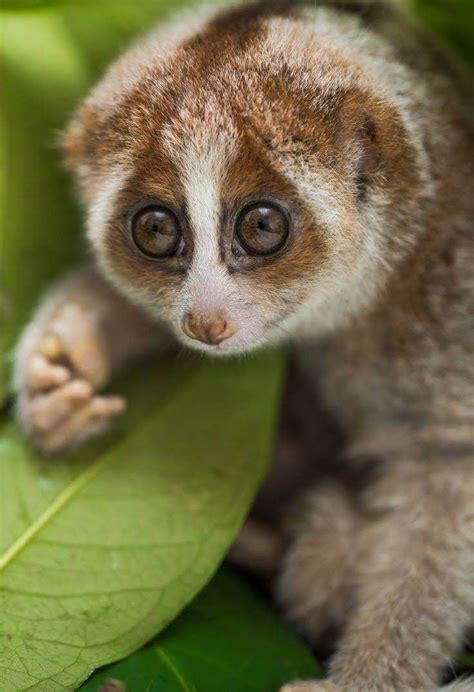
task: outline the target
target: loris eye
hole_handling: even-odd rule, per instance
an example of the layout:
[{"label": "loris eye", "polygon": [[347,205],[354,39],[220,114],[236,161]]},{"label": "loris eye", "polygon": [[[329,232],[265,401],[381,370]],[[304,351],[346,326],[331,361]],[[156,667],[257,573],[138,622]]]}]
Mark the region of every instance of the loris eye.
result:
[{"label": "loris eye", "polygon": [[178,250],[180,246],[181,236],[180,226],[178,220],[174,214],[166,208],[155,206],[141,210],[132,220],[132,236],[136,245],[142,253],[151,258],[164,258],[173,256]]},{"label": "loris eye", "polygon": [[289,219],[287,213],[272,203],[262,202],[257,202],[246,207],[239,213],[236,224],[236,235],[244,251],[249,254],[262,256],[273,254],[282,248],[286,241],[289,233]]}]

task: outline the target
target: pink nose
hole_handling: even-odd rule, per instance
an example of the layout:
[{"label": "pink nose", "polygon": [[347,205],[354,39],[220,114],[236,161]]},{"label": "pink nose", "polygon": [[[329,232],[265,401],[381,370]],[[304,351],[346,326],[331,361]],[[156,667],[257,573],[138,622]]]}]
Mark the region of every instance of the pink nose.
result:
[{"label": "pink nose", "polygon": [[229,338],[235,333],[235,328],[231,325],[227,319],[220,315],[216,315],[205,318],[192,313],[188,313],[183,317],[182,328],[185,334],[192,339],[197,340],[210,345],[217,345]]}]

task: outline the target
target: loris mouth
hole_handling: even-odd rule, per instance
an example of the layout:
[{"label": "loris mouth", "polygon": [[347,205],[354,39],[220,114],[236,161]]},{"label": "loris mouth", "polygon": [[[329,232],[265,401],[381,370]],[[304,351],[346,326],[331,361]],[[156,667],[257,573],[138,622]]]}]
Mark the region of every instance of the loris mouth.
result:
[{"label": "loris mouth", "polygon": [[219,358],[238,356],[250,353],[265,345],[265,341],[261,338],[260,338],[248,343],[225,341],[215,345],[190,340],[185,343],[187,347],[204,355]]},{"label": "loris mouth", "polygon": [[207,344],[199,342],[186,343],[186,346],[194,351],[204,354],[217,357],[233,356],[251,349],[244,349],[228,344],[223,343],[215,345]]}]

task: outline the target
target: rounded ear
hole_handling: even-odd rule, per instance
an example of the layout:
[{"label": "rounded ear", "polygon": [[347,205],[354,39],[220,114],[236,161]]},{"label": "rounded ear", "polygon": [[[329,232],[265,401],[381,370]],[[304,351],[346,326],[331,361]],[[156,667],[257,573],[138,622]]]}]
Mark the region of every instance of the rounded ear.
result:
[{"label": "rounded ear", "polygon": [[69,124],[59,136],[58,145],[63,154],[65,166],[75,177],[81,191],[85,197],[87,190],[87,182],[93,171],[96,152],[97,131],[99,124],[99,118],[95,106],[85,103],[77,112]]},{"label": "rounded ear", "polygon": [[98,117],[96,109],[92,106],[86,104],[80,108],[64,131],[59,135],[59,146],[63,153],[66,165],[72,172],[76,172],[77,168],[84,164],[91,153],[91,141],[98,124]]},{"label": "rounded ear", "polygon": [[356,187],[359,198],[363,199],[366,195],[373,178],[383,164],[385,143],[387,130],[390,130],[393,123],[393,114],[389,106],[376,99],[369,93],[355,89],[347,92],[344,96],[338,116],[339,128],[338,137],[339,145],[345,153],[354,174]]},{"label": "rounded ear", "polygon": [[372,176],[374,175],[381,165],[382,155],[378,139],[378,134],[377,127],[374,120],[369,116],[365,116],[363,123],[359,128],[356,135],[359,153],[356,167],[357,177],[357,185],[358,195],[361,200],[365,197]]},{"label": "rounded ear", "polygon": [[370,117],[366,115],[364,122],[358,132],[361,149],[361,154],[359,160],[358,166],[360,174],[369,175],[373,173],[379,168],[381,161],[381,151],[379,145],[377,127],[374,120]]}]

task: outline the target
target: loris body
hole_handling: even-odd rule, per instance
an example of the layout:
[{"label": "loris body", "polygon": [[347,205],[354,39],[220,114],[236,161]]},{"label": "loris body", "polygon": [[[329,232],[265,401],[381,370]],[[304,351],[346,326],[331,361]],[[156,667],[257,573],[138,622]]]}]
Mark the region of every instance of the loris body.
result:
[{"label": "loris body", "polygon": [[[365,482],[324,481],[299,502],[278,583],[279,599],[289,616],[314,640],[328,627],[341,626],[341,639],[326,683],[291,683],[285,690],[350,692],[431,690],[462,640],[474,614],[474,412],[472,224],[474,216],[474,130],[468,119],[469,96],[441,55],[406,20],[379,3],[284,2],[259,4],[174,22],[137,45],[115,65],[86,101],[63,138],[67,159],[76,176],[88,214],[88,235],[98,267],[71,276],[53,291],[26,332],[18,352],[19,416],[36,443],[49,453],[73,445],[106,428],[123,407],[121,399],[96,395],[112,370],[134,357],[181,344],[215,356],[249,351],[270,344],[288,342],[301,374],[340,426],[346,443],[344,465]],[[318,465],[316,442],[311,457]]]}]

